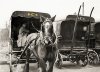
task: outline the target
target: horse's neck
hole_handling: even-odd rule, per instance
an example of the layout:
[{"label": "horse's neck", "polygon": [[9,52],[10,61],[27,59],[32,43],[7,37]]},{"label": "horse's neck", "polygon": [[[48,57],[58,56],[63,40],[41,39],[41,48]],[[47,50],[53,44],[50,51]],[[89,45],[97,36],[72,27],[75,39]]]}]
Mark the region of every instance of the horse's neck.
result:
[{"label": "horse's neck", "polygon": [[46,34],[41,31],[40,33],[40,37],[43,38],[47,36],[51,37],[53,35]]}]

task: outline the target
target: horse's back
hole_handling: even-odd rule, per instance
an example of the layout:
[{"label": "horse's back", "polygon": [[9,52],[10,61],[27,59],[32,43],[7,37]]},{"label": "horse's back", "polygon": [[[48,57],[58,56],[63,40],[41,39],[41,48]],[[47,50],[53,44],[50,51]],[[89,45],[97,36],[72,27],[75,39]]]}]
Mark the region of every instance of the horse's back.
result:
[{"label": "horse's back", "polygon": [[39,33],[32,33],[27,36],[27,40],[28,42],[32,40],[37,38],[38,34]]}]

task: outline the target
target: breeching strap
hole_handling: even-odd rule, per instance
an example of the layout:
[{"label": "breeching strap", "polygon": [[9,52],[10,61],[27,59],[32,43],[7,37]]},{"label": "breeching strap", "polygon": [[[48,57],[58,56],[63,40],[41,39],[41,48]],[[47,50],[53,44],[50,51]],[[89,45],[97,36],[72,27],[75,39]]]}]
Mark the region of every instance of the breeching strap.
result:
[{"label": "breeching strap", "polygon": [[35,39],[36,41],[39,36],[36,37],[36,38],[27,43],[27,44],[24,48],[24,50],[21,54],[20,58],[19,59],[23,58],[22,57],[22,56],[28,48],[31,43],[32,43]]}]

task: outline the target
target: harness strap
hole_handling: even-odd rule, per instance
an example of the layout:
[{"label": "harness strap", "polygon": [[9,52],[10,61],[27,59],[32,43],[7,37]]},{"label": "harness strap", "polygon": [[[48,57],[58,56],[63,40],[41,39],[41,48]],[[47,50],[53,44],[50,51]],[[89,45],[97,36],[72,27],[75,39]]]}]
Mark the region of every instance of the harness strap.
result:
[{"label": "harness strap", "polygon": [[36,43],[36,41],[39,37],[38,35],[36,38],[27,43],[27,44],[24,48],[24,50],[21,54],[20,58],[21,60],[22,56],[28,48],[31,43],[35,40]]}]

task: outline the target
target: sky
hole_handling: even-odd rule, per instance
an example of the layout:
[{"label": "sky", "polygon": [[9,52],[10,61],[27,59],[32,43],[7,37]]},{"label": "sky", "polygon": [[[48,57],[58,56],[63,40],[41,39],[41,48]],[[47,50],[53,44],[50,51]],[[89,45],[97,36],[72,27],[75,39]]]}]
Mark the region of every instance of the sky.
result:
[{"label": "sky", "polygon": [[[99,15],[100,11],[100,7],[99,9],[100,5],[100,0],[0,0],[0,28],[4,28],[6,27],[6,23],[9,24],[10,18],[13,12],[16,11],[30,11],[43,12],[48,13],[52,16],[56,15],[56,20],[58,20],[65,19],[67,15],[72,14],[76,13],[75,12],[77,13],[80,5],[84,2],[84,15],[89,16],[89,15],[91,11],[92,7],[94,7],[94,11],[93,12],[92,17],[94,17],[96,21],[100,21],[100,13]],[[81,12],[82,14],[82,9]]]}]

